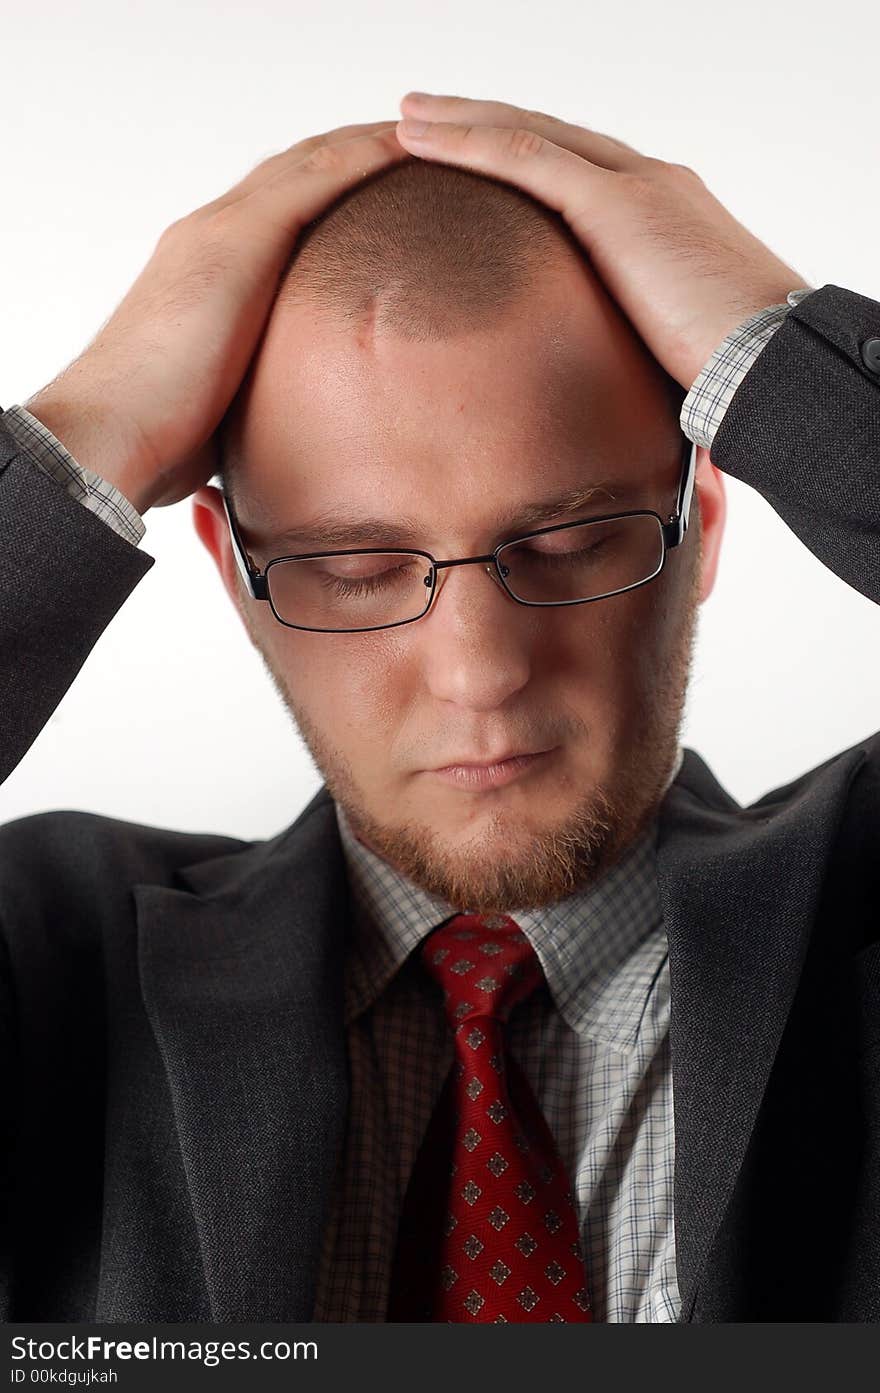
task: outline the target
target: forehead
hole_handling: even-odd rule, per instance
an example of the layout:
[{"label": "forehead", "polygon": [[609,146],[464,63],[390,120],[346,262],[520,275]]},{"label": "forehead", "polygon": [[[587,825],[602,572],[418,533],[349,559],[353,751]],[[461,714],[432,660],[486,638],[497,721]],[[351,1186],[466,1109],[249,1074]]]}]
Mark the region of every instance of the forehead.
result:
[{"label": "forehead", "polygon": [[366,322],[348,323],[305,305],[287,305],[271,318],[239,412],[237,486],[248,516],[258,525],[294,524],[299,516],[331,509],[335,499],[345,498],[347,513],[362,505],[372,516],[378,512],[470,515],[548,491],[602,483],[602,474],[638,480],[659,469],[675,481],[679,448],[658,368],[598,282],[578,267],[566,265],[548,272],[495,323],[436,341],[406,339],[383,330],[381,299]]}]

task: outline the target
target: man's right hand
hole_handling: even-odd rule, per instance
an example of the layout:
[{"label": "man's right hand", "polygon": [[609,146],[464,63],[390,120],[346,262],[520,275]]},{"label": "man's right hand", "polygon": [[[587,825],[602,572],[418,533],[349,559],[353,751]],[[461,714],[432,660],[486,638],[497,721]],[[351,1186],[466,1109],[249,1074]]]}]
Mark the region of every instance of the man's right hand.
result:
[{"label": "man's right hand", "polygon": [[389,164],[411,157],[397,142],[394,121],[344,127],[301,142],[263,161],[227,193],[176,221],[162,233],[152,257],[117,308],[79,358],[24,405],[49,429],[79,462],[118,487],[140,512],[185,499],[217,472],[211,439],[245,374],[274,301],[279,282],[302,228],[349,188]]}]

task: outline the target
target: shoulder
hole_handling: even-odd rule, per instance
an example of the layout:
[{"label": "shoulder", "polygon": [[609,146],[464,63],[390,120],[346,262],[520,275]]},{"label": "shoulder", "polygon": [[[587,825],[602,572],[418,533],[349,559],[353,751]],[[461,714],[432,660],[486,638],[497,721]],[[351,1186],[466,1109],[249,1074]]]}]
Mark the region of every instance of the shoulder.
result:
[{"label": "shoulder", "polygon": [[818,873],[834,924],[861,925],[854,941],[869,942],[877,938],[877,904],[880,900],[880,731],[863,738],[783,785],[771,790],[742,810],[740,817],[753,827],[756,834],[770,838],[779,854],[774,864],[779,887],[785,886],[787,874],[801,880]]},{"label": "shoulder", "polygon": [[783,810],[805,798],[817,795],[829,804],[829,809],[847,820],[860,811],[874,813],[872,832],[877,842],[880,831],[880,732],[875,732],[828,758],[785,784],[769,791],[749,805],[748,811]]},{"label": "shoulder", "polygon": [[132,887],[140,882],[175,886],[179,870],[192,863],[238,852],[253,845],[237,838],[211,833],[193,833],[141,824],[83,811],[65,810],[28,815],[0,826],[0,930],[12,922],[34,925],[39,921],[62,921],[72,933],[129,911]]},{"label": "shoulder", "polygon": [[172,873],[176,866],[216,854],[226,854],[251,844],[240,839],[216,833],[184,832],[77,810],[61,810],[30,815],[0,825],[0,883],[6,870],[27,864],[33,870],[46,868],[47,858],[60,867],[66,863],[91,869],[113,865],[145,875]]},{"label": "shoulder", "polygon": [[679,787],[707,811],[745,824],[751,822],[769,823],[809,802],[831,819],[852,803],[880,810],[880,731],[867,736],[786,782],[767,791],[747,805],[740,803],[719,779],[710,765],[697,751],[687,746],[683,747],[683,761],[669,792]]}]

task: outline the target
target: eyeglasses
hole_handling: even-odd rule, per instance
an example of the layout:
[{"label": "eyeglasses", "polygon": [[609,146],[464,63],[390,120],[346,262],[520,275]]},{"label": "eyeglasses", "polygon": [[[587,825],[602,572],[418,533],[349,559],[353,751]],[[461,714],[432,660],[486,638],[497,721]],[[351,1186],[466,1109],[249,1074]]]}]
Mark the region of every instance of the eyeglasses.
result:
[{"label": "eyeglasses", "polygon": [[481,563],[515,603],[536,607],[584,604],[631,590],[651,581],[663,570],[667,552],[682,543],[687,530],[696,468],[696,447],[684,434],[676,510],[665,520],[651,510],[621,512],[543,528],[506,541],[489,554],[441,560],[422,550],[373,548],[300,554],[273,558],[261,573],[247,551],[226,489],[222,493],[235,559],[250,597],[268,602],[277,621],[288,627],[315,632],[369,632],[415,622],[428,612],[438,589],[438,572],[453,566]]}]

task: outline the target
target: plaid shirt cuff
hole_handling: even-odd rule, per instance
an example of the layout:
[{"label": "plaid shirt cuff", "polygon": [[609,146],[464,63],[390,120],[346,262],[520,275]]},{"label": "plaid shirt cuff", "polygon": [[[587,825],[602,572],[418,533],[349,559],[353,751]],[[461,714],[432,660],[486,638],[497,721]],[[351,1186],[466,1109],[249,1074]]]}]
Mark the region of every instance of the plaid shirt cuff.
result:
[{"label": "plaid shirt cuff", "polygon": [[683,403],[680,416],[681,428],[688,439],[709,450],[735,392],[766,344],[783,322],[789,310],[814,291],[814,287],[790,291],[786,302],[765,308],[748,319],[724,339],[698,374]]},{"label": "plaid shirt cuff", "polygon": [[3,410],[3,422],[28,456],[46,473],[64,487],[66,491],[133,545],[138,545],[145,534],[146,527],[139,513],[125,496],[114,486],[94,472],[79,465],[52,432],[19,404]]}]

